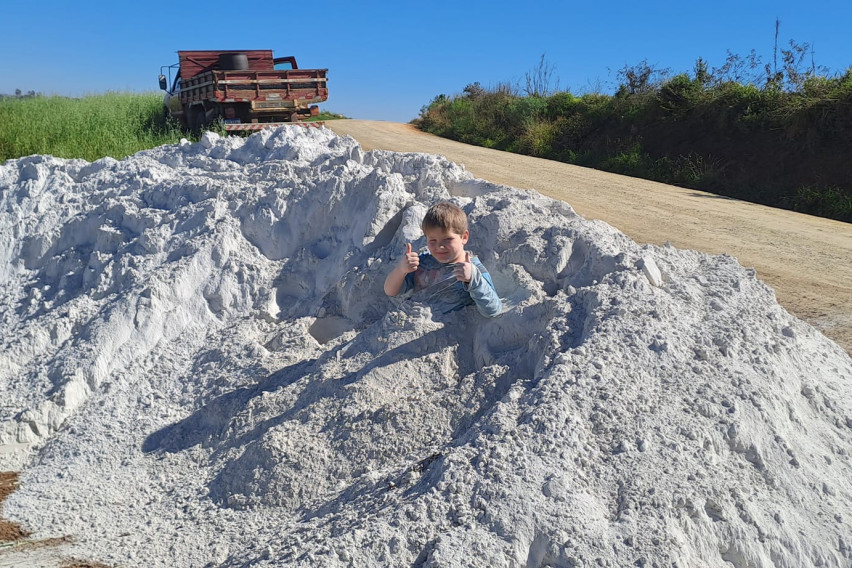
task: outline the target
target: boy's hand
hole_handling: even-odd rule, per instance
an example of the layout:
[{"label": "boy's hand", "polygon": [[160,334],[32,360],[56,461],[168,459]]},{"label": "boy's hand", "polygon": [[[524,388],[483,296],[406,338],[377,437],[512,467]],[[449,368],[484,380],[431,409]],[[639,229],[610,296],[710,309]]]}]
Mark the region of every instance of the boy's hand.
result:
[{"label": "boy's hand", "polygon": [[454,268],[454,274],[457,279],[458,280],[465,283],[469,283],[472,277],[473,267],[471,261],[470,253],[466,251],[464,261],[456,264]]},{"label": "boy's hand", "polygon": [[400,259],[399,268],[406,273],[410,273],[416,271],[419,266],[419,254],[415,252],[412,252],[412,244],[408,243],[406,247],[406,254]]}]

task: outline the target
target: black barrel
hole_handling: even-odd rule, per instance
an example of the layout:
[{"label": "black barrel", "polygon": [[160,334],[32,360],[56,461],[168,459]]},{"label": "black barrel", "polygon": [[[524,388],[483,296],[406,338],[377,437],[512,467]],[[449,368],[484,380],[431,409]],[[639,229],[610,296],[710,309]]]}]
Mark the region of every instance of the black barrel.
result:
[{"label": "black barrel", "polygon": [[247,70],[249,67],[248,58],[246,53],[221,53],[219,56],[219,67],[223,70]]}]

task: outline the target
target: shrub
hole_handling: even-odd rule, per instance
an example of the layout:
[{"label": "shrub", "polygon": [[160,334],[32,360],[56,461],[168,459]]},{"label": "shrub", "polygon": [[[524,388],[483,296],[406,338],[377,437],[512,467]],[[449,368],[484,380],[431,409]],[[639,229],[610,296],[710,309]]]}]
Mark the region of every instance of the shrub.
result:
[{"label": "shrub", "polygon": [[653,162],[649,156],[643,151],[641,145],[637,143],[626,150],[605,159],[601,162],[601,168],[607,171],[637,177],[656,179],[652,176],[653,168]]},{"label": "shrub", "polygon": [[506,119],[511,122],[521,126],[520,133],[524,130],[526,123],[539,121],[545,116],[547,108],[547,98],[535,96],[513,98],[508,104],[506,110]]},{"label": "shrub", "polygon": [[560,92],[552,95],[546,99],[546,115],[552,120],[556,120],[560,117],[566,116],[575,112],[579,99],[569,92]]},{"label": "shrub", "polygon": [[517,141],[516,148],[517,152],[538,157],[550,157],[553,153],[554,142],[558,133],[558,126],[554,122],[539,119],[527,121],[524,126],[523,131]]},{"label": "shrub", "polygon": [[852,222],[852,192],[836,187],[819,187],[807,186],[799,189],[793,200],[792,209],[803,212],[848,222]]},{"label": "shrub", "polygon": [[688,75],[684,74],[679,74],[668,81],[662,84],[657,94],[661,107],[669,111],[678,113],[686,110],[694,106],[700,101],[703,90],[701,83],[690,79]]}]

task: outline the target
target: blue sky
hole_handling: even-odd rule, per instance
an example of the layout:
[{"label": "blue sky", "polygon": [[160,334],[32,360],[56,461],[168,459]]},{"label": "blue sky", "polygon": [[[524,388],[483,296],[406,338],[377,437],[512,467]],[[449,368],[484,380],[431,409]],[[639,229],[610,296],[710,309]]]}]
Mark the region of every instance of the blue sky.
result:
[{"label": "blue sky", "polygon": [[815,63],[840,73],[852,64],[848,38],[852,2],[748,1],[718,0],[714,2],[663,1],[556,2],[510,1],[355,2],[339,0],[323,2],[173,2],[19,1],[3,0],[0,10],[0,54],[0,94],[17,90],[74,96],[115,91],[156,92],[160,66],[175,62],[177,49],[273,49],[277,56],[295,55],[301,67],[328,68],[330,98],[321,108],[356,118],[408,122],[438,94],[454,95],[475,81],[487,88],[502,83],[523,84],[525,75],[535,70],[543,54],[560,88],[577,94],[590,91],[615,92],[618,70],[643,61],[676,72],[689,72],[700,55],[713,67],[722,66],[728,51],[745,56],[754,48],[766,63],[772,60],[776,17],[781,20],[780,41],[813,44]]}]

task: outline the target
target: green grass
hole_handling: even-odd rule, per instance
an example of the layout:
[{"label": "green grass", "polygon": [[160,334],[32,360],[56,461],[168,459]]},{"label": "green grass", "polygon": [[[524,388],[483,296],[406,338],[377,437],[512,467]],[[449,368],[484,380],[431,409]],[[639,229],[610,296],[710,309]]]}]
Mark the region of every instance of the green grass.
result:
[{"label": "green grass", "polygon": [[177,125],[163,116],[161,95],[154,93],[148,94],[109,92],[104,94],[87,96],[82,98],[50,97],[5,98],[0,101],[0,161],[35,154],[48,154],[63,158],[79,158],[92,161],[108,156],[118,159],[142,150],[169,143],[174,143],[186,136]]},{"label": "green grass", "polygon": [[[108,156],[119,159],[139,151],[177,142],[182,138],[198,139],[182,130],[177,123],[166,118],[163,113],[162,95],[155,93],[133,93],[109,92],[80,98],[69,98],[56,96],[12,97],[0,99],[0,163],[10,159],[36,154],[47,154],[62,158],[79,158],[92,161]],[[330,112],[323,112],[313,120],[330,120],[346,117]]]},{"label": "green grass", "polygon": [[347,117],[343,115],[328,111],[323,111],[321,110],[319,115],[306,120],[306,122],[324,121],[331,120],[342,119],[346,119]]}]

